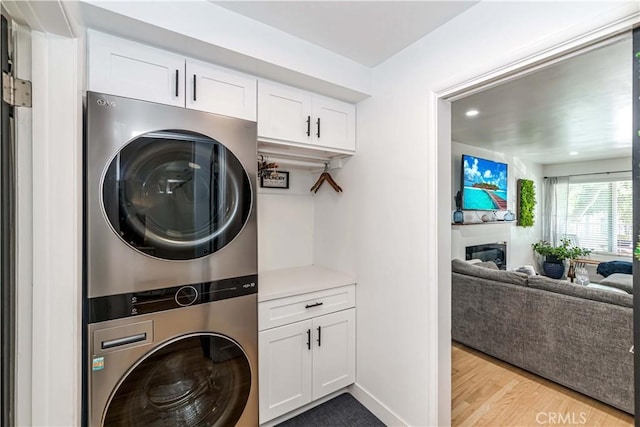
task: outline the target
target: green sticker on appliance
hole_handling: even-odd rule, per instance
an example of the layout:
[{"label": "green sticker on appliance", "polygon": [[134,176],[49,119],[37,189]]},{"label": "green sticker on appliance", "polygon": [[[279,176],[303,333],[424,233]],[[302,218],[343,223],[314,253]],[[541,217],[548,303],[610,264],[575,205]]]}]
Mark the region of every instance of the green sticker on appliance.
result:
[{"label": "green sticker on appliance", "polygon": [[104,357],[97,357],[92,359],[92,371],[96,371],[104,369]]}]

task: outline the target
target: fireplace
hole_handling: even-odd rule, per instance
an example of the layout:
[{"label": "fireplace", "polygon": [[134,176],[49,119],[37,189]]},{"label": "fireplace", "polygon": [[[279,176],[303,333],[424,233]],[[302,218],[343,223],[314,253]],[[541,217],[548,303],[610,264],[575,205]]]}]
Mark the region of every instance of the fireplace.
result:
[{"label": "fireplace", "polygon": [[506,256],[506,242],[498,242],[500,243],[480,244],[482,245],[467,246],[466,249],[465,259],[468,260],[475,259],[479,259],[483,261],[492,261],[502,270],[506,270],[507,261]]}]

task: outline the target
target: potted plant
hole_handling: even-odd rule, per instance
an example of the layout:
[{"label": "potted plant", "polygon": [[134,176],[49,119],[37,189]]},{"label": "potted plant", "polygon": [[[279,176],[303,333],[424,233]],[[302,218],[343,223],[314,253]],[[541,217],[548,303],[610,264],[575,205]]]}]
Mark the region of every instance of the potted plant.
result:
[{"label": "potted plant", "polygon": [[555,246],[546,241],[540,241],[532,244],[533,250],[540,255],[544,257],[543,267],[545,275],[552,278],[558,279],[563,276],[565,268],[564,262],[568,259],[575,259],[581,256],[585,256],[590,254],[591,250],[573,245],[570,240],[565,238],[560,240],[560,244]]}]

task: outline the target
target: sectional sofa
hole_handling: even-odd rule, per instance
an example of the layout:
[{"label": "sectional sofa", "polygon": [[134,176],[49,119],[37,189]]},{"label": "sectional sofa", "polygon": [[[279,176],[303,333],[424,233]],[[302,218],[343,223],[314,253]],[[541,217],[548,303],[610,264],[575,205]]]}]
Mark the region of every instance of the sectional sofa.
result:
[{"label": "sectional sofa", "polygon": [[485,265],[473,265],[461,260],[452,260],[452,339],[461,343],[632,414],[634,410],[633,365],[633,296],[621,290],[585,287],[564,281],[489,268]]}]

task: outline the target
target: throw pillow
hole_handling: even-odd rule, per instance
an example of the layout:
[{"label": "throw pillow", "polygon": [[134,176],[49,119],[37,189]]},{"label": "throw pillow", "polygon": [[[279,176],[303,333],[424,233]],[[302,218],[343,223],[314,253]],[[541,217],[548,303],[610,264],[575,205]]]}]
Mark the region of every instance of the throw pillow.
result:
[{"label": "throw pillow", "polygon": [[486,268],[494,270],[499,270],[499,268],[495,262],[491,261],[486,261],[484,262],[476,263],[473,265],[480,267]]},{"label": "throw pillow", "polygon": [[524,265],[518,268],[514,271],[526,274],[529,276],[535,276],[536,274],[536,272],[533,266],[529,265]]},{"label": "throw pillow", "polygon": [[527,280],[528,276],[524,274],[512,271],[494,270],[490,268],[486,268],[478,267],[477,264],[473,265],[459,259],[454,259],[452,262],[452,272],[455,274],[462,274],[462,275],[478,277],[484,279],[523,286],[527,286]]},{"label": "throw pillow", "polygon": [[628,293],[633,294],[633,275],[630,274],[616,273],[610,275],[604,279],[600,281],[600,284],[620,289]]}]

